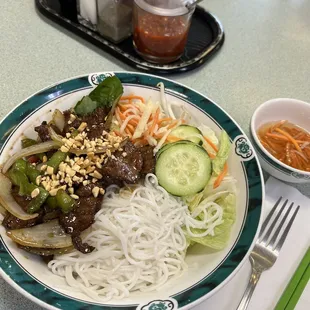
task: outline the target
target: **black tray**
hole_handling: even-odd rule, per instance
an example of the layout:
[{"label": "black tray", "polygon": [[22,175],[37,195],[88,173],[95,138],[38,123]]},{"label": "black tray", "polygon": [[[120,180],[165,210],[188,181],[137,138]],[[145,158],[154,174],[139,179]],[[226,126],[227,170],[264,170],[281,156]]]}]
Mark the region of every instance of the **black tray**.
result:
[{"label": "black tray", "polygon": [[109,53],[128,64],[138,69],[150,72],[164,74],[189,71],[201,65],[214,53],[221,47],[224,41],[224,33],[223,28],[220,22],[215,16],[198,6],[194,12],[192,24],[190,30],[187,44],[183,56],[177,61],[173,63],[164,65],[149,63],[138,56],[133,47],[132,41],[132,37],[125,40],[120,43],[116,44],[102,37],[99,33],[92,31],[86,27],[78,23],[76,10],[71,9],[67,10],[66,7],[60,5],[61,0],[35,0],[38,10],[48,18]]}]

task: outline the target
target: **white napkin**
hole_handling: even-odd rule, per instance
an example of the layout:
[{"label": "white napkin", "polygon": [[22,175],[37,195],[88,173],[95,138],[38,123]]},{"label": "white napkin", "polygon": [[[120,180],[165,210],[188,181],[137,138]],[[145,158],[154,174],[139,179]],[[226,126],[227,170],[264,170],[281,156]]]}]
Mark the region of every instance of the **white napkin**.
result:
[{"label": "white napkin", "polygon": [[[310,244],[310,199],[304,196],[296,189],[270,177],[266,184],[266,193],[264,209],[264,215],[266,216],[280,196],[301,206],[276,262],[274,266],[269,270],[264,272],[261,277],[254,292],[248,308],[248,310],[273,310],[308,248]],[[214,295],[199,305],[193,308],[193,310],[231,310],[236,309],[247,285],[250,276],[251,268],[249,261],[247,261],[233,279]],[[300,299],[295,310],[303,310],[310,309],[310,285],[309,282]]]}]

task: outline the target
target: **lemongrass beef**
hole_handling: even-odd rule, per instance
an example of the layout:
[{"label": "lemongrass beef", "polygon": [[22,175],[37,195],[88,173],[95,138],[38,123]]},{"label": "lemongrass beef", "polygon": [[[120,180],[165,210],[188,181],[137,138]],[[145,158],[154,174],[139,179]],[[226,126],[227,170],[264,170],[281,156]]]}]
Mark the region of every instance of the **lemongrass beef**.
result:
[{"label": "lemongrass beef", "polygon": [[[219,137],[206,125],[189,123],[190,113],[181,107],[181,114],[175,113],[173,104],[166,99],[164,85],[160,84],[159,102],[136,94],[123,94],[123,87],[117,76],[105,79],[87,95],[80,99],[75,106],[65,111],[55,110],[51,118],[35,127],[37,138],[22,137],[21,151],[14,154],[4,163],[0,175],[0,202],[5,209],[2,225],[6,228],[7,234],[22,250],[48,258],[53,257],[48,266],[51,272],[64,278],[69,290],[74,287],[97,301],[107,301],[114,297],[121,299],[136,291],[154,291],[186,269],[185,257],[189,246],[199,244],[219,251],[226,246],[235,220],[236,204],[236,180],[230,174],[229,163],[230,139],[224,130]],[[111,274],[114,282],[108,282]]]}]

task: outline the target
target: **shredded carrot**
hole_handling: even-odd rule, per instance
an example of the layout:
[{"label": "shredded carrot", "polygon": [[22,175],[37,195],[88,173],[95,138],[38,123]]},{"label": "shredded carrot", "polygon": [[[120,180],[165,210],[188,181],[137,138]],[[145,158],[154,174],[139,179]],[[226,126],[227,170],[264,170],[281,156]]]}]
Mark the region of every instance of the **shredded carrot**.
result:
[{"label": "shredded carrot", "polygon": [[114,132],[116,136],[121,136],[120,132],[115,130]]},{"label": "shredded carrot", "polygon": [[126,116],[121,112],[119,108],[117,108],[119,117],[120,117],[120,119],[124,121],[126,118]]},{"label": "shredded carrot", "polygon": [[215,155],[214,154],[209,152],[206,150],[210,158],[213,159],[217,156]]},{"label": "shredded carrot", "polygon": [[177,120],[173,121],[170,125],[169,124],[167,128],[170,129],[171,129],[176,126],[179,121],[180,120]]},{"label": "shredded carrot", "polygon": [[125,132],[131,139],[132,135],[132,134],[128,128],[125,128]]},{"label": "shredded carrot", "polygon": [[148,141],[144,138],[137,138],[139,139],[135,139],[132,141],[134,144],[143,145],[147,145],[148,143]]},{"label": "shredded carrot", "polygon": [[153,121],[153,122],[149,130],[149,135],[152,136],[154,132],[155,127],[158,122],[160,111],[160,110],[161,109],[157,108]]},{"label": "shredded carrot", "polygon": [[214,183],[213,188],[217,188],[221,183],[228,172],[228,165],[229,164],[225,163],[223,171],[221,172],[217,178]]},{"label": "shredded carrot", "polygon": [[[275,138],[273,139],[284,141],[282,142],[286,141],[293,142],[290,139],[285,136],[277,134],[270,133],[266,133],[266,136],[270,138]],[[295,138],[294,138],[297,143],[301,144],[305,142],[304,140],[298,140]],[[279,142],[278,140],[277,142]]]},{"label": "shredded carrot", "polygon": [[135,130],[134,126],[130,124],[128,124],[127,127],[132,135],[133,135],[133,134]]},{"label": "shredded carrot", "polygon": [[283,125],[287,122],[286,120],[282,120],[276,123],[272,126],[269,128],[269,132],[271,133],[273,131],[277,128],[281,127]]},{"label": "shredded carrot", "polygon": [[166,140],[166,141],[171,142],[176,142],[182,140],[181,138],[169,135]]},{"label": "shredded carrot", "polygon": [[204,137],[205,141],[210,145],[215,152],[218,152],[218,148],[217,147],[210,139],[205,136]]},{"label": "shredded carrot", "polygon": [[266,133],[266,137],[267,136],[271,138],[278,139],[284,141],[291,141],[286,137],[281,135],[269,133]]},{"label": "shredded carrot", "polygon": [[164,118],[163,118],[158,121],[158,124],[160,124],[164,122],[168,122],[174,120],[172,118],[168,117]]},{"label": "shredded carrot", "polygon": [[130,95],[126,96],[122,96],[120,100],[127,100],[132,101],[130,100],[136,99],[142,101],[143,103],[145,102],[143,97],[134,95]]},{"label": "shredded carrot", "polygon": [[278,128],[275,129],[275,130],[288,138],[294,145],[296,149],[300,152],[302,152],[301,148],[300,147],[294,138],[288,133]]},{"label": "shredded carrot", "polygon": [[269,146],[270,148],[274,150],[275,153],[282,152],[282,148],[279,149],[277,145],[274,144],[274,141],[271,142],[270,139],[269,140],[267,136],[265,140],[266,142]]}]

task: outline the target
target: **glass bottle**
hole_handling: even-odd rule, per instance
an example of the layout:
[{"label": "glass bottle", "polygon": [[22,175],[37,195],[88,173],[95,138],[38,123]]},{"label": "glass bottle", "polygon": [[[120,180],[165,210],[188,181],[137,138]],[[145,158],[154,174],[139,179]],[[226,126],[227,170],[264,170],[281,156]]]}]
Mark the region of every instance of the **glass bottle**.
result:
[{"label": "glass bottle", "polygon": [[140,56],[148,61],[156,63],[169,63],[175,61],[182,56],[184,51],[195,6],[187,8],[184,0],[135,0],[134,3],[133,26],[134,30],[133,39],[134,46],[137,52]]},{"label": "glass bottle", "polygon": [[133,0],[97,0],[98,17],[97,30],[101,35],[116,43],[120,42],[131,35],[132,31],[132,18],[133,4]]}]

